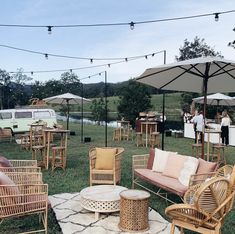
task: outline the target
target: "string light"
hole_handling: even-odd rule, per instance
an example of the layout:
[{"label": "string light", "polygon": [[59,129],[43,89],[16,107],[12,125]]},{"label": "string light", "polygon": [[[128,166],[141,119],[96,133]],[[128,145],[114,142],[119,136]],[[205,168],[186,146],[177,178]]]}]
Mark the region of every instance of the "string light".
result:
[{"label": "string light", "polygon": [[[75,68],[65,69],[49,70],[45,70],[33,71],[35,73],[43,73],[60,72],[64,72],[74,70],[72,71],[79,70],[89,69],[101,67],[107,67],[107,65],[110,69],[111,65],[114,65],[126,62],[125,60],[121,59],[121,60],[110,63],[101,64],[97,65],[89,66]],[[143,56],[128,57],[128,61],[133,61],[138,59],[145,58],[146,55],[141,55]],[[147,54],[149,55],[147,56],[155,54],[153,55],[159,54],[164,52],[164,50],[159,51],[152,54]],[[17,71],[11,71],[8,73],[13,74],[15,74],[19,72]],[[23,74],[30,74],[32,71],[24,71]]]},{"label": "string light", "polygon": [[46,56],[46,54],[48,58],[49,56],[53,57],[64,58],[72,59],[85,60],[89,60],[91,64],[94,61],[106,61],[111,60],[109,61],[116,60],[124,60],[129,59],[127,60],[134,58],[143,58],[141,57],[152,55],[153,57],[155,53],[143,55],[140,55],[128,57],[121,57],[97,58],[93,58],[83,57],[75,56],[61,55],[57,54],[47,53],[31,50],[15,47],[7,45],[0,44],[0,47],[2,47],[15,50],[21,51],[29,53],[37,54]]},{"label": "string light", "polygon": [[52,34],[52,26],[47,26],[48,30],[48,34]]},{"label": "string light", "polygon": [[12,24],[0,24],[0,27],[10,27],[29,28],[39,28],[46,27],[48,30],[49,33],[49,26],[50,28],[51,31],[52,27],[56,28],[66,28],[85,27],[91,27],[120,26],[130,26],[131,30],[133,30],[135,25],[140,24],[145,24],[162,22],[171,21],[181,20],[197,18],[202,17],[216,16],[215,17],[216,22],[219,18],[219,15],[223,14],[234,13],[235,11],[235,10],[228,10],[230,11],[225,11],[213,13],[208,13],[196,15],[187,16],[177,17],[170,18],[158,19],[143,21],[139,21],[133,22],[135,21],[128,22],[108,23],[85,24],[81,24],[61,25],[54,25],[48,26],[44,25],[32,25]]},{"label": "string light", "polygon": [[46,59],[48,59],[48,54],[46,54],[48,53],[44,54]]},{"label": "string light", "polygon": [[135,23],[133,22],[134,21],[130,22],[130,29],[133,30],[134,30]]},{"label": "string light", "polygon": [[31,72],[31,75],[33,75],[33,72]]}]

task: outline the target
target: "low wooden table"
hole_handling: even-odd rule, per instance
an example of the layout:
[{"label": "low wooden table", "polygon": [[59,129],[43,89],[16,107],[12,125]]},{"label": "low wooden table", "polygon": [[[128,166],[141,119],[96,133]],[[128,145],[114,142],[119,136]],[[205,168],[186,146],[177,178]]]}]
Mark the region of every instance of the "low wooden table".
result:
[{"label": "low wooden table", "polygon": [[146,231],[149,229],[148,216],[148,200],[151,194],[147,192],[142,190],[129,189],[129,190],[122,191],[120,194],[121,199],[120,204],[120,221],[118,226],[122,231],[139,232]]},{"label": "low wooden table", "polygon": [[126,188],[121,186],[109,185],[99,185],[95,186],[91,186],[84,189],[80,192],[81,198],[81,206],[87,210],[95,212],[95,218],[99,220],[99,214],[102,213],[108,213],[115,212],[120,210],[120,198],[119,194],[123,191],[128,189]]}]

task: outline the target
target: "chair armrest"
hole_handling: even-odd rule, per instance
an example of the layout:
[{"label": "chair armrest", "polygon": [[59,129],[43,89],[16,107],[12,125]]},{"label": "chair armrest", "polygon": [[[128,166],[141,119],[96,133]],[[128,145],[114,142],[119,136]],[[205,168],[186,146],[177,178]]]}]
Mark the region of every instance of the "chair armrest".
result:
[{"label": "chair armrest", "polygon": [[0,171],[5,173],[14,172],[22,172],[26,173],[28,172],[32,173],[33,172],[37,173],[41,172],[41,168],[39,167],[0,167]]},{"label": "chair armrest", "polygon": [[[174,204],[172,205],[171,205],[165,209],[165,214],[170,217],[174,219],[181,220],[188,223],[192,223],[196,226],[200,226],[207,221],[210,219],[213,219],[213,217],[210,217],[210,215],[202,210],[198,210],[195,206],[188,204]],[[207,222],[207,225],[211,225],[209,224],[211,223]]]},{"label": "chair armrest", "polygon": [[9,161],[12,165],[14,167],[37,167],[37,160],[9,160]]},{"label": "chair armrest", "polygon": [[132,158],[132,167],[133,171],[136,169],[146,169],[147,167],[147,163],[149,158],[149,154],[144,154],[142,155],[133,155]]},{"label": "chair armrest", "polygon": [[195,193],[197,190],[201,185],[200,183],[193,185],[189,187],[187,191],[186,191],[184,195],[183,200],[185,204],[192,204],[190,205],[194,204],[194,197]]},{"label": "chair armrest", "polygon": [[208,173],[194,174],[190,176],[189,184],[189,188],[194,185],[199,184],[200,184],[206,180],[207,178],[211,178],[211,177],[215,176],[216,173],[215,172],[212,172]]}]

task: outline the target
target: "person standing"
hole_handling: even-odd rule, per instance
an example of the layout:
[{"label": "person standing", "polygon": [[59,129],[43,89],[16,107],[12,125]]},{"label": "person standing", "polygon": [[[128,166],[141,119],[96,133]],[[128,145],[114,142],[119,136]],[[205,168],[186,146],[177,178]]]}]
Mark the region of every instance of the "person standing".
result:
[{"label": "person standing", "polygon": [[193,117],[190,122],[194,124],[193,125],[195,136],[195,143],[197,143],[197,124],[198,112],[196,109]]},{"label": "person standing", "polygon": [[204,126],[204,122],[203,113],[201,110],[195,119],[194,122],[196,125],[196,130],[200,135],[200,142],[201,144],[204,139],[203,134]]},{"label": "person standing", "polygon": [[231,121],[231,120],[228,115],[226,111],[225,110],[222,114],[221,128],[221,132],[222,144],[225,144],[227,147],[229,144],[229,128]]}]

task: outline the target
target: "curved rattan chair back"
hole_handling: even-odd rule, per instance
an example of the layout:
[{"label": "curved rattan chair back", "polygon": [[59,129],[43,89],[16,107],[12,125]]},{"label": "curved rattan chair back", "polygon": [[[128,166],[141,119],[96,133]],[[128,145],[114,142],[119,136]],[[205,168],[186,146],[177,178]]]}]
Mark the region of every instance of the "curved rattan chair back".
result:
[{"label": "curved rattan chair back", "polygon": [[210,180],[201,185],[196,192],[194,196],[195,205],[198,210],[202,210],[208,213],[208,214],[212,214],[217,218],[221,218],[225,212],[221,212],[219,208],[221,204],[225,201],[231,191],[230,188],[230,184],[228,180],[226,178],[222,177],[218,177]]}]

